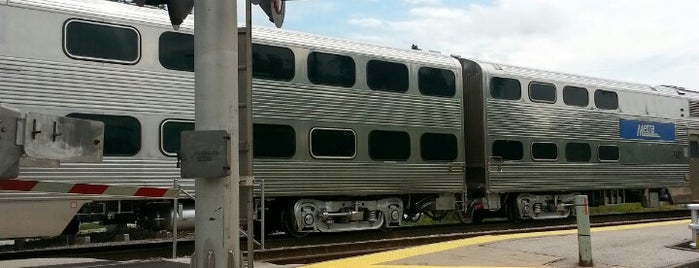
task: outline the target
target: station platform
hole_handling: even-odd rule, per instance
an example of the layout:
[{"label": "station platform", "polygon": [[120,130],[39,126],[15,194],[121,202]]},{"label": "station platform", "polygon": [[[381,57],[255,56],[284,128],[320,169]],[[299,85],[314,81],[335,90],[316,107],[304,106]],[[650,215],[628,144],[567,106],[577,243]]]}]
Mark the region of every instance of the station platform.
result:
[{"label": "station platform", "polygon": [[[577,237],[577,230],[558,231],[482,236],[361,256],[301,266],[307,268],[454,268],[479,267],[577,267],[578,258]],[[699,253],[693,250],[676,247],[691,240],[691,232],[688,226],[689,220],[674,221],[591,228],[593,267],[699,267]]]},{"label": "station platform", "polygon": [[[456,268],[479,267],[576,267],[578,261],[577,230],[564,230],[541,232],[482,236],[347,258],[306,265],[278,265],[255,261],[255,267],[260,268],[300,267],[309,268]],[[695,250],[684,248],[678,245],[687,244],[691,239],[691,232],[688,227],[690,220],[681,220],[654,223],[634,224],[620,226],[591,228],[593,267],[699,267],[699,253]],[[94,259],[36,259],[0,261],[0,268],[31,267],[65,268],[92,267],[123,267],[138,268],[143,267],[182,268],[189,267],[189,258],[181,258],[176,260],[110,261]]]}]

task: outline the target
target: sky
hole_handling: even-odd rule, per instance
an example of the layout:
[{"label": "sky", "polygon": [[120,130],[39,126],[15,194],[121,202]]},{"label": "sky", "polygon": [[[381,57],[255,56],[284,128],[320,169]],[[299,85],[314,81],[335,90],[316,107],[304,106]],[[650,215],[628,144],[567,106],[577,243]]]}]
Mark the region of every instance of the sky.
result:
[{"label": "sky", "polygon": [[[357,41],[409,49],[413,43],[425,50],[433,50],[446,54],[507,64],[652,85],[668,84],[699,90],[699,1],[692,0],[482,0],[296,0],[287,2],[284,29],[337,37]],[[253,25],[273,27],[259,7],[253,7]]]}]

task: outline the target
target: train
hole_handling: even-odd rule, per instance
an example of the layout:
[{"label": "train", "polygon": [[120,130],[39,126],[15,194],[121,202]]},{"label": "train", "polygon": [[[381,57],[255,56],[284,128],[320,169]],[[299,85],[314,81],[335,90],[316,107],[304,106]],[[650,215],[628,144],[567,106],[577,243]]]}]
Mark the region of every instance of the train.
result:
[{"label": "train", "polygon": [[[699,165],[699,92],[675,86],[639,84],[516,66],[414,49],[402,49],[292,31],[254,26],[252,33],[253,167],[255,179],[265,186],[255,189],[255,213],[268,230],[279,230],[296,237],[315,232],[336,232],[395,228],[422,215],[438,218],[453,211],[464,223],[479,222],[492,215],[503,215],[515,221],[571,217],[571,203],[575,195],[587,194],[593,206],[639,202],[650,208],[662,202],[678,204],[691,202]],[[127,186],[178,187],[183,191],[178,199],[193,216],[194,180],[180,178],[177,162],[180,132],[194,129],[193,20],[187,18],[178,31],[173,31],[165,10],[98,0],[1,0],[0,5],[0,104],[20,110],[101,121],[105,123],[104,158],[101,163],[61,163],[60,167],[23,167],[19,179]],[[80,221],[99,221],[105,224],[137,223],[157,229],[174,213],[171,199],[0,191],[0,238],[54,236],[75,229]]]}]

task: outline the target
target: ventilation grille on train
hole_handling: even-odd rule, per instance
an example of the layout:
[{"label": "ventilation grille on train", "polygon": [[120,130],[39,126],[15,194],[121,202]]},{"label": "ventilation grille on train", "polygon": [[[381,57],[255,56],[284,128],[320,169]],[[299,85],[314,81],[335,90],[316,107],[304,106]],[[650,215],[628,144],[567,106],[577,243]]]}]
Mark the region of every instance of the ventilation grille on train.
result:
[{"label": "ventilation grille on train", "polygon": [[689,101],[689,109],[690,117],[699,117],[699,101]]}]

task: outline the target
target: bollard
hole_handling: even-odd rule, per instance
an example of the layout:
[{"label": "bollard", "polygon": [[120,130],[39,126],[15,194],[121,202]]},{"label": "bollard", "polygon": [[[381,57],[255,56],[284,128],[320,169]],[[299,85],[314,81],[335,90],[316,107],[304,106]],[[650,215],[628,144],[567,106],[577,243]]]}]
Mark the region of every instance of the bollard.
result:
[{"label": "bollard", "polygon": [[686,206],[690,210],[691,216],[691,222],[689,225],[690,230],[691,228],[692,234],[692,242],[689,247],[696,248],[697,248],[697,238],[699,227],[699,204],[690,204]]},{"label": "bollard", "polygon": [[588,204],[588,200],[586,195],[576,195],[575,197],[576,217],[578,232],[579,266],[584,267],[592,267],[593,265],[591,247],[590,226]]}]

